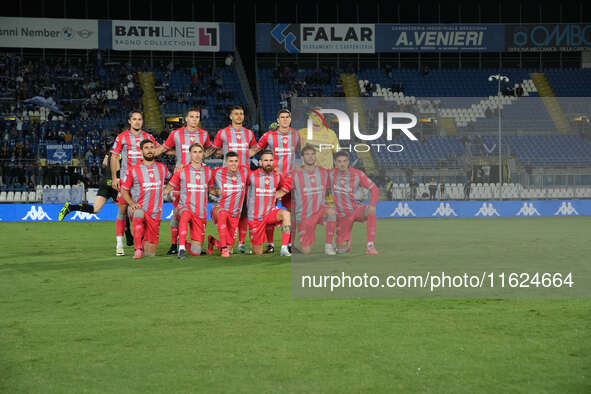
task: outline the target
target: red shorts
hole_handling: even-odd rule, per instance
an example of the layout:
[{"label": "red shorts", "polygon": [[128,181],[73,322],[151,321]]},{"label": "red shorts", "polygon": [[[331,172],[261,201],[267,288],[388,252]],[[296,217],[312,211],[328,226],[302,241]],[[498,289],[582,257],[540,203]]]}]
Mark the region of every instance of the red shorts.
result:
[{"label": "red shorts", "polygon": [[282,197],[281,199],[281,203],[287,210],[291,211],[292,205],[291,192]]},{"label": "red shorts", "polygon": [[296,224],[296,227],[298,234],[300,240],[301,246],[306,247],[312,245],[315,240],[316,225],[325,225],[324,215],[327,208],[327,206],[321,206],[319,210],[309,217]]},{"label": "red shorts", "polygon": [[158,244],[159,240],[160,218],[154,219],[146,213],[144,216],[144,233],[143,238],[145,242],[149,242],[154,244]]},{"label": "red shorts", "polygon": [[364,212],[367,205],[362,205],[357,207],[356,207],[354,211],[350,214],[344,217],[337,217],[337,243],[342,244],[346,242],[351,240],[351,233],[353,226],[353,222],[365,222],[364,217]]},{"label": "red shorts", "polygon": [[253,245],[262,245],[266,240],[266,229],[267,225],[271,225],[275,226],[281,223],[277,220],[277,216],[280,211],[281,210],[277,208],[273,208],[269,213],[263,220],[257,221],[248,220],[249,228],[249,233],[252,246]]},{"label": "red shorts", "polygon": [[[190,230],[190,237],[192,241],[203,242],[204,238],[207,219],[200,218],[197,214],[193,214],[186,208],[180,208],[179,213],[182,221],[182,216],[186,211],[192,215],[189,220]],[[183,240],[179,240],[182,242]]]},{"label": "red shorts", "polygon": [[[218,227],[218,235],[222,231],[226,231],[226,241],[228,245],[233,245],[235,240],[236,232],[239,223],[240,217],[233,217],[226,211],[227,215],[226,217],[227,219],[225,223],[218,223],[218,213],[222,210],[218,205],[212,209],[211,214],[212,220],[214,224]],[[219,229],[222,224],[226,225],[224,229]]]}]

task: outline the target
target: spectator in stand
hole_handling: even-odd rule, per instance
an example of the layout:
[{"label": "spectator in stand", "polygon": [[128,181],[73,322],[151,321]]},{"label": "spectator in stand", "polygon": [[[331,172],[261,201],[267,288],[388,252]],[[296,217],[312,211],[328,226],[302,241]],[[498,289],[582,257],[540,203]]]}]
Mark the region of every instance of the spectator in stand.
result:
[{"label": "spectator in stand", "polygon": [[435,200],[437,191],[437,185],[434,178],[431,178],[431,180],[428,187],[431,201],[432,200]]}]

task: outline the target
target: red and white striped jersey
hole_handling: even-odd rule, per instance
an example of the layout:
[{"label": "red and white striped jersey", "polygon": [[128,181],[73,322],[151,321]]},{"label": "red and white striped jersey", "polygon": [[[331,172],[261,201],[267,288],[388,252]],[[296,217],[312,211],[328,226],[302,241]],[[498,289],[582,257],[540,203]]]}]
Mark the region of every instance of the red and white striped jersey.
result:
[{"label": "red and white striped jersey", "polygon": [[336,211],[338,217],[344,217],[353,213],[357,205],[355,201],[354,194],[362,188],[368,189],[372,195],[371,205],[375,206],[377,203],[379,190],[373,182],[361,171],[357,169],[349,168],[343,173],[339,172],[338,169],[331,170],[329,174],[329,182],[332,193]]},{"label": "red and white striped jersey", "polygon": [[277,190],[282,190],[289,193],[291,187],[288,180],[274,171],[268,174],[262,169],[258,169],[255,171],[251,171],[248,176],[248,191],[247,198],[248,220],[253,221],[261,221],[264,217],[268,215],[275,206],[276,199],[275,195]]},{"label": "red and white striped jersey", "polygon": [[156,162],[149,166],[145,165],[143,162],[128,169],[125,179],[121,185],[122,190],[130,191],[132,200],[141,205],[145,214],[155,219],[159,219],[162,211],[163,193],[165,181],[169,174],[168,170],[164,164]]},{"label": "red and white striped jersey", "polygon": [[218,168],[214,174],[214,185],[221,191],[220,200],[218,205],[221,209],[225,210],[233,217],[238,217],[240,216],[243,204],[246,194],[247,181],[250,170],[244,166],[240,166],[236,172],[237,173],[233,173],[226,167]]},{"label": "red and white striped jersey", "polygon": [[188,209],[202,219],[206,219],[207,212],[208,187],[212,182],[212,170],[206,166],[202,166],[198,170],[189,164],[179,171],[175,172],[168,184],[180,192],[180,197],[178,205],[179,209],[184,208]]},{"label": "red and white striped jersey", "polygon": [[275,131],[269,131],[262,136],[257,145],[262,149],[271,149],[274,153],[274,166],[280,169],[282,175],[287,177],[294,170],[295,166],[296,151],[297,151],[301,143],[299,133],[291,127],[285,134],[277,130]]},{"label": "red and white striped jersey", "polygon": [[329,174],[327,169],[315,166],[312,170],[301,169],[297,170],[292,173],[291,182],[292,188],[291,192],[292,200],[295,204],[294,215],[297,222],[307,219],[314,215],[325,203],[325,198],[327,190]]},{"label": "red and white striped jersey", "polygon": [[211,145],[218,149],[222,149],[224,156],[230,151],[238,153],[239,165],[244,166],[248,166],[249,158],[249,148],[250,148],[256,145],[256,140],[253,133],[250,129],[243,128],[235,129],[231,125],[223,129],[219,130]]},{"label": "red and white striped jersey", "polygon": [[171,132],[167,139],[162,145],[168,149],[172,149],[175,148],[176,162],[176,166],[183,166],[189,164],[191,161],[189,150],[190,146],[194,143],[199,143],[206,149],[211,145],[208,134],[206,131],[199,128],[195,131],[188,131],[185,126]]},{"label": "red and white striped jersey", "polygon": [[[159,145],[152,135],[142,130],[136,136],[128,129],[117,136],[112,147],[111,152],[121,155],[121,164],[120,173],[123,178],[127,175],[128,169],[142,162],[143,157],[141,152],[140,145],[143,140],[148,139],[152,141],[157,148]],[[120,179],[124,182],[124,178]]]}]

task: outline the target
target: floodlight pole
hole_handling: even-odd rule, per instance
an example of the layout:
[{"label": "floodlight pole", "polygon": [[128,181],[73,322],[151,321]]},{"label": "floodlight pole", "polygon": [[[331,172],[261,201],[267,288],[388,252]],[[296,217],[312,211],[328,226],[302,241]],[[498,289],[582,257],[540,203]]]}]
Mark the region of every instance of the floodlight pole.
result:
[{"label": "floodlight pole", "polygon": [[[498,122],[498,139],[499,161],[498,167],[499,178],[499,182],[502,187],[503,182],[502,175],[502,154],[501,124],[501,88],[500,90],[501,81],[505,82],[509,82],[509,77],[499,74],[495,74],[488,77],[489,82],[497,81],[498,88],[497,91],[497,100]],[[502,190],[500,194],[502,200]]]}]

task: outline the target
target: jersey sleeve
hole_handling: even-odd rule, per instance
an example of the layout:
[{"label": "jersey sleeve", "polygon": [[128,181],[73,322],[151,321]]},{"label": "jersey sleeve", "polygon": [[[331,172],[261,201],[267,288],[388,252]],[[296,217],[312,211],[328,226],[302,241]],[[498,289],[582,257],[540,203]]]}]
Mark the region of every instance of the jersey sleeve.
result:
[{"label": "jersey sleeve", "polygon": [[278,173],[279,179],[278,188],[283,191],[287,193],[291,192],[292,186],[291,177],[284,177],[283,175],[279,174]]},{"label": "jersey sleeve", "polygon": [[205,138],[203,146],[207,149],[208,148],[212,146],[212,144],[209,137],[209,133],[207,131],[203,130],[204,134],[205,134]]},{"label": "jersey sleeve", "polygon": [[153,143],[155,147],[159,147],[160,145],[156,140],[154,136],[152,134],[146,133],[148,135],[148,139],[150,139]]},{"label": "jersey sleeve", "polygon": [[175,145],[174,136],[175,138],[176,131],[174,131],[170,133],[163,145],[166,149],[171,149],[176,146]]},{"label": "jersey sleeve", "polygon": [[168,184],[174,188],[175,189],[179,189],[180,187],[180,175],[182,170],[180,171],[176,171],[170,179]]},{"label": "jersey sleeve", "polygon": [[207,167],[205,168],[209,169],[209,173],[208,186],[211,187],[215,186],[215,178],[217,174],[217,171],[219,171],[219,169],[215,170],[212,170],[208,168]]},{"label": "jersey sleeve", "polygon": [[114,142],[112,147],[111,152],[117,154],[118,156],[121,152],[123,147],[123,137],[120,133],[116,138]]},{"label": "jersey sleeve", "polygon": [[129,191],[131,188],[133,184],[133,170],[132,172],[133,167],[131,168],[129,168],[126,175],[125,181],[121,183],[121,189],[127,191]]},{"label": "jersey sleeve", "polygon": [[262,149],[265,149],[268,145],[268,140],[270,132],[268,131],[261,137],[257,144],[258,147]]},{"label": "jersey sleeve", "polygon": [[221,149],[222,147],[223,142],[222,141],[222,134],[224,131],[224,129],[222,129],[218,131],[211,145],[217,149]]},{"label": "jersey sleeve", "polygon": [[370,204],[374,206],[376,206],[378,199],[379,194],[379,190],[375,184],[367,175],[360,171],[359,170],[360,181],[360,185],[370,191],[372,196]]}]

